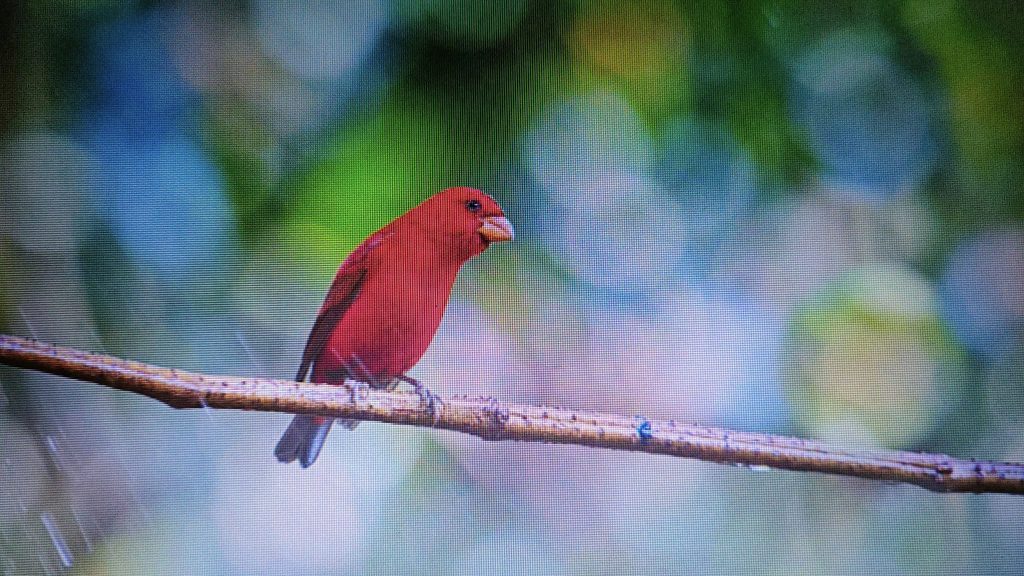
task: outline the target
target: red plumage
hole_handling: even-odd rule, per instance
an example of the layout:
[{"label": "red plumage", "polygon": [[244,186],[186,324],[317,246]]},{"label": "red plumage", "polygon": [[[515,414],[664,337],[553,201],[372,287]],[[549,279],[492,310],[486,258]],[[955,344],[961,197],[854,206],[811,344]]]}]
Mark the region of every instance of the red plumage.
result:
[{"label": "red plumage", "polygon": [[[484,251],[492,242],[511,240],[514,233],[500,206],[489,196],[474,188],[456,187],[436,194],[368,237],[341,265],[328,292],[306,343],[296,380],[303,381],[308,375],[313,382],[341,384],[347,379],[365,382],[375,388],[393,388],[400,377],[417,363],[428,347],[441,321],[458,271],[466,261]],[[304,468],[314,462],[331,425],[331,419],[297,415],[278,443],[274,453],[281,462],[289,462],[298,459]],[[342,424],[351,430],[359,421],[343,420]]]}]

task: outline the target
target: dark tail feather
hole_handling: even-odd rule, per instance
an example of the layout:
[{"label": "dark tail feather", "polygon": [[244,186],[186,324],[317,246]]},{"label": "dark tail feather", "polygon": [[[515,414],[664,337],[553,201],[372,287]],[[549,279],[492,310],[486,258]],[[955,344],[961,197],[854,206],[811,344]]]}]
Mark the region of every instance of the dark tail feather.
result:
[{"label": "dark tail feather", "polygon": [[[333,419],[320,417],[299,415],[294,418],[275,447],[275,455],[280,462],[287,463],[298,460],[303,468],[309,467],[316,459],[333,422]],[[339,423],[348,428],[351,421],[343,420]]]}]

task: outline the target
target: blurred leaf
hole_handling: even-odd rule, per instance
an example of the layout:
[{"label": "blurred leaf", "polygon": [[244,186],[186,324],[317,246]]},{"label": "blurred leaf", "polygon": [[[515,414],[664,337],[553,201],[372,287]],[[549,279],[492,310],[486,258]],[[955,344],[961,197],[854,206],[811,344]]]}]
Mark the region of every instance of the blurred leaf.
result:
[{"label": "blurred leaf", "polygon": [[530,0],[507,0],[503,2],[478,2],[471,0],[397,0],[397,19],[402,26],[414,27],[446,44],[462,49],[477,49],[503,41],[514,31],[531,4]]},{"label": "blurred leaf", "polygon": [[1014,60],[1002,41],[969,21],[962,12],[961,5],[951,0],[909,0],[904,5],[903,15],[905,24],[918,43],[937,60],[942,79],[949,93],[949,112],[956,144],[956,153],[963,165],[956,178],[963,190],[955,192],[958,210],[987,220],[1004,218],[1012,213],[1016,219],[1024,215],[1024,202],[1019,191],[1024,182],[1024,169],[1017,159],[1024,145],[1024,77],[1019,61]]},{"label": "blurred leaf", "polygon": [[610,83],[640,111],[653,121],[688,108],[690,104],[690,24],[675,5],[666,1],[648,0],[643,2],[624,4],[609,2],[584,3],[566,37],[570,52],[580,64],[576,69],[577,83],[598,88]]},{"label": "blurred leaf", "polygon": [[965,355],[939,317],[938,303],[930,284],[902,269],[877,265],[846,274],[799,308],[792,317],[786,344],[785,383],[795,418],[804,429],[835,442],[902,447],[921,441],[960,401],[966,372]]},{"label": "blurred leaf", "polygon": [[249,108],[238,102],[222,102],[206,120],[208,140],[226,182],[225,192],[235,211],[239,226],[239,232],[244,239],[265,238],[281,219],[285,200],[277,187],[277,176],[270,166],[274,143],[269,132]]},{"label": "blurred leaf", "polygon": [[782,102],[763,86],[763,91],[751,91],[747,97],[736,102],[729,121],[743,146],[762,169],[769,181],[764,190],[775,191],[799,188],[811,178],[819,163],[806,139],[793,124]]},{"label": "blurred leaf", "polygon": [[444,126],[438,124],[436,111],[427,103],[392,99],[341,130],[320,161],[299,178],[295,185],[296,197],[284,227],[287,240],[297,249],[307,253],[321,268],[333,270],[349,251],[371,233],[445,185],[451,161],[449,155],[452,141]]}]

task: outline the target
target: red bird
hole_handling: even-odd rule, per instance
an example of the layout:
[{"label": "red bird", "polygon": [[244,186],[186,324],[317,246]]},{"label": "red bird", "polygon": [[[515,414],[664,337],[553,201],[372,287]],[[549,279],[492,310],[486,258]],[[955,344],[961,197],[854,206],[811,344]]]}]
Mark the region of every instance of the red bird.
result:
[{"label": "red bird", "polygon": [[[484,251],[493,242],[513,240],[514,229],[495,200],[480,190],[460,186],[437,193],[368,237],[341,264],[309,335],[295,380],[303,381],[310,372],[312,382],[342,384],[347,378],[376,388],[393,389],[399,381],[410,382],[433,408],[433,396],[419,383],[404,374],[421,359],[442,320],[457,273],[465,262]],[[315,461],[332,424],[332,418],[296,415],[275,448],[277,460],[287,463],[297,459],[305,469]],[[346,429],[356,428],[357,420],[340,420]]]}]

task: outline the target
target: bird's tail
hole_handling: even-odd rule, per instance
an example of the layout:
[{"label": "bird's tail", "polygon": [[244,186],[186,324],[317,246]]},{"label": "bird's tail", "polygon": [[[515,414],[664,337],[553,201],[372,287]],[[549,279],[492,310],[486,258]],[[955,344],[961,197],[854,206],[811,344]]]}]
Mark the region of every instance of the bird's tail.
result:
[{"label": "bird's tail", "polygon": [[278,460],[283,463],[288,463],[298,460],[303,468],[307,468],[314,463],[334,422],[349,430],[354,430],[360,421],[348,419],[336,419],[313,416],[297,415],[292,421],[277,444],[274,453]]},{"label": "bird's tail", "polygon": [[[292,421],[277,444],[274,453],[278,460],[283,463],[288,463],[298,460],[302,468],[307,468],[315,461],[332,426],[334,419],[314,416],[298,415]],[[355,429],[359,421],[355,420],[342,419],[336,421],[348,430]]]}]

